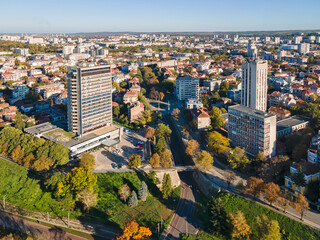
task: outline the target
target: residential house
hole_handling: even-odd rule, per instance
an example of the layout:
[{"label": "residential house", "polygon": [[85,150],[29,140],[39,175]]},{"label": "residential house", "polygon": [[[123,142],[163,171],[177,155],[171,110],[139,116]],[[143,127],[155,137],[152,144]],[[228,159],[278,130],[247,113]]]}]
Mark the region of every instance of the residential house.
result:
[{"label": "residential house", "polygon": [[138,101],[130,104],[129,103],[128,110],[128,120],[131,122],[135,122],[139,120],[143,115],[144,109],[144,104]]},{"label": "residential house", "polygon": [[273,106],[274,107],[270,107],[268,111],[270,113],[276,115],[277,119],[277,121],[282,120],[291,116],[291,112],[288,110],[281,107],[277,107]]},{"label": "residential house", "polygon": [[138,101],[138,92],[134,90],[128,90],[123,96],[123,103],[127,104],[128,103],[133,103]]},{"label": "residential house", "polygon": [[211,121],[210,117],[206,109],[202,108],[195,108],[191,110],[192,115],[197,124],[197,129],[204,129],[210,126],[211,122]]}]

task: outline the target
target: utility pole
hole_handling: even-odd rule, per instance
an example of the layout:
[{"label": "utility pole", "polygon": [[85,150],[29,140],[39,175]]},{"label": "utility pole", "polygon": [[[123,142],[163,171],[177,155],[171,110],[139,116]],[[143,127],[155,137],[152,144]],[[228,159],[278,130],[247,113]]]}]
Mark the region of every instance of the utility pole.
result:
[{"label": "utility pole", "polygon": [[187,220],[186,223],[186,236],[188,236],[188,229]]},{"label": "utility pole", "polygon": [[3,197],[3,207],[5,211],[6,205],[5,198],[5,194]]},{"label": "utility pole", "polygon": [[68,222],[68,227],[70,227],[69,221],[70,215],[70,211],[68,211],[68,220],[67,224]]},{"label": "utility pole", "polygon": [[49,212],[47,212],[47,220],[49,223]]}]

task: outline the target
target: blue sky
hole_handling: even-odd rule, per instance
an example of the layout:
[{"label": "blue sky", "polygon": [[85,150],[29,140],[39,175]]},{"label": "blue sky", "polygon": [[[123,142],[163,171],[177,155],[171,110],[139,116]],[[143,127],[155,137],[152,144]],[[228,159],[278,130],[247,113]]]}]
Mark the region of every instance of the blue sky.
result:
[{"label": "blue sky", "polygon": [[0,33],[7,33],[61,33],[116,31],[133,31],[146,32],[169,31],[240,31],[273,30],[293,30],[320,29],[320,0],[241,0],[120,0],[76,0],[2,0],[0,15]]}]

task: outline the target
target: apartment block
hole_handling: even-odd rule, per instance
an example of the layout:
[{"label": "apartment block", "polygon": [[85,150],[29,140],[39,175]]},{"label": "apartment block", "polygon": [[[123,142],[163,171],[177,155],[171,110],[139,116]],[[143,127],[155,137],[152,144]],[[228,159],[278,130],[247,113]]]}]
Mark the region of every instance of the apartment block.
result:
[{"label": "apartment block", "polygon": [[179,76],[176,80],[175,96],[176,96],[179,101],[184,101],[188,99],[199,99],[199,80],[198,78],[194,78],[189,75],[185,75],[183,76]]},{"label": "apartment block", "polygon": [[248,155],[255,156],[257,153],[262,152],[268,157],[273,157],[276,153],[276,116],[262,111],[250,108],[240,105],[236,105],[234,106],[230,106],[228,110],[228,136],[231,141],[232,145],[240,147],[244,149]]}]

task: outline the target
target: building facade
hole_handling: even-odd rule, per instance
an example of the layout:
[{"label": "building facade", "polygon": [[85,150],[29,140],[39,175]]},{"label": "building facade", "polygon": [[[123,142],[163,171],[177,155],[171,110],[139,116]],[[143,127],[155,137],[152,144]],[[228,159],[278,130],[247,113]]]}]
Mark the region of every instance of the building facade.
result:
[{"label": "building facade", "polygon": [[241,100],[241,104],[244,106],[265,112],[267,108],[267,81],[268,65],[267,61],[255,59],[256,60],[251,60],[242,63],[242,75],[243,79],[242,83]]},{"label": "building facade", "polygon": [[112,79],[109,65],[103,65],[105,66],[85,67],[68,67],[68,127],[69,131],[80,136],[96,129],[106,126],[110,126],[112,123]]},{"label": "building facade", "polygon": [[194,78],[189,75],[185,75],[183,76],[179,76],[176,80],[175,96],[176,96],[179,101],[184,101],[188,99],[199,99],[199,80],[198,78]]},{"label": "building facade", "polygon": [[231,141],[232,145],[241,147],[245,150],[248,155],[254,156],[260,152],[264,153],[266,157],[273,157],[276,153],[276,116],[274,115],[240,105],[237,105],[229,107],[228,112],[228,136]]}]

